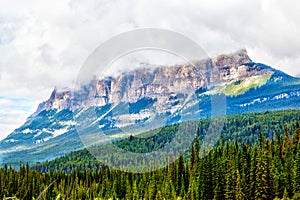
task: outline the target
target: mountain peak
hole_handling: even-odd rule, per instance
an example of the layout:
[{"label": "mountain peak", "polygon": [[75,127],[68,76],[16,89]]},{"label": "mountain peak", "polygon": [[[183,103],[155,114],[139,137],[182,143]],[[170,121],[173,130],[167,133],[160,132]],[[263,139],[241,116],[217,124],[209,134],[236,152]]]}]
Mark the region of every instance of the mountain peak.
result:
[{"label": "mountain peak", "polygon": [[[246,49],[241,49],[233,53],[225,54],[221,54],[211,59],[208,59],[197,62],[195,66],[188,65],[160,66],[156,66],[150,69],[144,68],[138,68],[130,72],[124,73],[115,77],[104,78],[100,80],[94,79],[80,91],[74,91],[75,96],[72,96],[71,90],[58,90],[56,87],[48,100],[40,104],[35,114],[44,110],[59,109],[75,109],[84,106],[102,106],[111,103],[127,102],[132,103],[137,101],[142,98],[147,98],[158,99],[157,105],[163,106],[164,103],[168,102],[168,98],[175,93],[182,93],[183,88],[189,88],[195,91],[200,90],[205,91],[207,88],[216,84],[228,83],[234,80],[238,80],[246,77],[269,74],[273,73],[272,69],[263,69],[250,64],[252,61],[249,57]],[[81,95],[81,102],[75,102],[78,95]]]},{"label": "mountain peak", "polygon": [[218,66],[239,66],[244,64],[251,63],[252,61],[248,55],[247,50],[245,49],[241,49],[237,51],[236,52],[227,54],[223,54],[217,55],[217,56],[213,58],[213,62]]},{"label": "mountain peak", "polygon": [[35,113],[29,117],[32,117],[44,110],[57,109],[67,109],[71,108],[71,90],[69,89],[59,89],[56,87],[55,87],[51,94],[49,99],[48,100],[41,103],[39,105]]}]

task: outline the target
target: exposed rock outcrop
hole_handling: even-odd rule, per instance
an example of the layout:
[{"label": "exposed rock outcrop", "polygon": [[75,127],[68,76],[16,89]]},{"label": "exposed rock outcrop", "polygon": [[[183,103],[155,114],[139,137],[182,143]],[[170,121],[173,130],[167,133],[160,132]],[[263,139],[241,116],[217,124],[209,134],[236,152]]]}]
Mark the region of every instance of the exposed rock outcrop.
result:
[{"label": "exposed rock outcrop", "polygon": [[148,68],[140,68],[133,71],[123,73],[116,77],[110,77],[100,80],[92,80],[89,84],[82,87],[81,90],[71,93],[71,91],[60,91],[55,88],[48,100],[40,104],[36,112],[37,114],[43,110],[58,109],[74,109],[83,106],[102,106],[108,103],[131,102],[135,102],[144,97],[156,99],[156,106],[164,107],[175,102],[170,101],[170,97],[179,94],[186,94],[201,89],[204,91],[209,87],[220,83],[224,83],[252,76],[259,75],[271,74],[273,70],[265,68],[257,68],[252,62],[248,55],[246,50],[242,49],[234,53],[219,55],[211,59],[202,60],[196,63],[196,66],[188,65],[162,66],[150,69]]}]

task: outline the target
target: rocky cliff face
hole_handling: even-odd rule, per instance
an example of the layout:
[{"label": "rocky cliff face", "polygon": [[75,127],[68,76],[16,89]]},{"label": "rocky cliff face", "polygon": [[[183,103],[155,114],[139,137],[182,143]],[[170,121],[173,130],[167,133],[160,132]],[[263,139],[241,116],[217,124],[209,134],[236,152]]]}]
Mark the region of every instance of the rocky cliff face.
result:
[{"label": "rocky cliff face", "polygon": [[[153,68],[140,68],[120,75],[99,80],[91,80],[89,84],[82,86],[80,90],[74,92],[55,88],[48,100],[40,104],[36,112],[20,127],[16,129],[6,138],[0,142],[0,152],[8,152],[2,155],[3,160],[14,158],[16,162],[29,155],[29,159],[35,162],[41,159],[50,159],[84,147],[81,140],[85,138],[84,145],[98,145],[109,141],[97,136],[98,131],[104,132],[112,140],[120,139],[129,134],[136,134],[171,124],[183,121],[212,117],[212,107],[222,105],[225,109],[214,115],[222,115],[283,109],[300,109],[300,79],[292,77],[267,65],[252,62],[245,49],[231,54],[217,56],[211,59],[202,60],[193,65],[160,66]],[[220,101],[213,105],[212,97],[221,97]],[[222,97],[221,93],[226,95],[226,103]],[[83,107],[88,109],[76,110]],[[88,106],[98,106],[90,108]],[[193,97],[189,98],[192,93]]]},{"label": "rocky cliff face", "polygon": [[71,108],[71,91],[60,91],[55,88],[50,97],[47,101],[40,103],[37,109],[36,113],[38,113],[44,110],[59,109]]},{"label": "rocky cliff face", "polygon": [[238,80],[247,77],[259,75],[266,75],[274,73],[271,69],[260,68],[255,65],[248,65],[252,62],[247,53],[246,50],[242,49],[234,53],[228,54],[223,54],[210,59],[203,60],[196,63],[196,66],[188,65],[162,66],[154,68],[140,68],[133,71],[123,73],[116,77],[110,77],[100,80],[93,80],[87,85],[83,86],[80,90],[73,93],[69,91],[60,91],[55,89],[48,100],[40,104],[36,112],[37,114],[43,110],[60,109],[75,109],[84,106],[102,106],[111,103],[130,102],[135,102],[145,97],[147,98],[156,99],[156,106],[165,107],[174,103],[171,97],[180,94],[186,95],[192,91],[204,91],[208,88],[217,84],[228,83],[234,80]]}]

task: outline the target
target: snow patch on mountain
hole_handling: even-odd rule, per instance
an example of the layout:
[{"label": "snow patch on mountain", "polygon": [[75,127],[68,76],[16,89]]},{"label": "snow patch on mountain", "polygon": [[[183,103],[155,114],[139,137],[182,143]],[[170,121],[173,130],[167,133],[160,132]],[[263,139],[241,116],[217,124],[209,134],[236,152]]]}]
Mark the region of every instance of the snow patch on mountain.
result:
[{"label": "snow patch on mountain", "polygon": [[22,133],[25,134],[32,133],[32,129],[31,131],[28,127],[27,129],[23,130]]},{"label": "snow patch on mountain", "polygon": [[274,101],[282,99],[288,99],[292,97],[300,97],[300,91],[292,91],[294,92],[287,93],[283,93],[276,95],[273,97],[267,97],[259,98],[255,99],[250,102],[245,103],[237,105],[240,107],[245,107],[256,104],[261,103],[263,103],[267,101]]}]

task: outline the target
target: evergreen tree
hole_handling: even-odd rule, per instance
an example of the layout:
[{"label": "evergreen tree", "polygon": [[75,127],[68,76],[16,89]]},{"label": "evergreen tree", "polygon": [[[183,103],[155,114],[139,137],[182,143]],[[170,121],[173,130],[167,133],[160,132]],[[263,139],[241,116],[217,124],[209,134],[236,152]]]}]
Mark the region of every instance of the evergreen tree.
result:
[{"label": "evergreen tree", "polygon": [[258,157],[257,152],[257,145],[255,144],[251,153],[251,161],[250,178],[250,195],[249,195],[251,199],[255,199],[254,198],[256,195],[257,180],[256,176],[257,178],[257,155]]},{"label": "evergreen tree", "polygon": [[291,197],[293,192],[293,176],[294,174],[293,169],[294,171],[293,166],[294,166],[293,157],[292,151],[290,146],[288,146],[285,153],[284,162],[284,169],[283,173],[284,179],[284,184],[285,186],[289,197]]},{"label": "evergreen tree", "polygon": [[298,120],[296,123],[295,133],[294,131],[293,138],[293,144],[295,147],[296,150],[298,143],[300,140],[300,124]]},{"label": "evergreen tree", "polygon": [[137,186],[136,179],[133,183],[132,192],[132,199],[134,200],[138,200],[139,198],[139,196]]},{"label": "evergreen tree", "polygon": [[263,152],[258,153],[260,154],[258,159],[257,164],[256,178],[255,199],[260,199],[265,200],[263,199],[268,199],[268,193],[267,176],[265,159],[265,156]]},{"label": "evergreen tree", "polygon": [[299,141],[297,147],[297,152],[294,162],[294,170],[293,187],[294,193],[300,193],[300,143]]},{"label": "evergreen tree", "polygon": [[231,171],[227,173],[226,180],[225,195],[225,199],[232,200],[230,199],[234,199],[235,195],[234,193],[235,189],[233,185],[234,181],[233,180],[233,176]]},{"label": "evergreen tree", "polygon": [[184,178],[183,176],[185,171],[184,168],[184,159],[183,155],[180,155],[178,163],[177,176],[177,181],[176,185],[177,189],[176,188],[176,193],[179,197],[181,191],[183,190],[181,189],[185,189],[184,186],[184,182],[183,178]]},{"label": "evergreen tree", "polygon": [[236,185],[235,192],[235,199],[237,200],[241,200],[245,199],[245,196],[242,190],[242,186],[241,177],[239,172],[238,169],[236,173],[237,175]]},{"label": "evergreen tree", "polygon": [[219,183],[219,180],[217,180],[216,186],[214,190],[213,189],[214,198],[212,199],[217,200],[223,200],[224,198],[223,197],[223,193],[221,187]]},{"label": "evergreen tree", "polygon": [[288,192],[286,188],[285,187],[284,194],[282,200],[290,200]]}]

